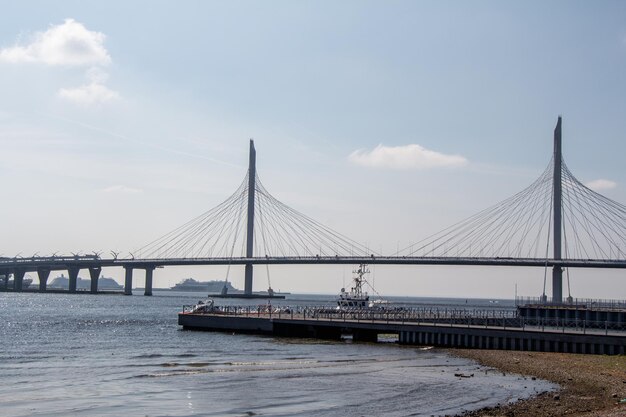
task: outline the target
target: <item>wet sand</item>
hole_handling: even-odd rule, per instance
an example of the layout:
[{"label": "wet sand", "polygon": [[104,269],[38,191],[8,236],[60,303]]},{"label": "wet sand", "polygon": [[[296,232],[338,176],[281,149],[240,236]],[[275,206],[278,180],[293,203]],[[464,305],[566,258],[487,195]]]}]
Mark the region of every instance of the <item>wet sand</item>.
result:
[{"label": "wet sand", "polygon": [[559,384],[561,388],[559,391],[541,394],[534,398],[519,401],[513,404],[484,409],[464,414],[471,417],[486,416],[517,416],[521,417],[550,416],[563,416],[590,417],[595,416],[618,417],[626,416],[626,404],[620,404],[619,401],[626,398],[626,356],[610,356],[533,352],[484,350],[451,349],[452,354],[461,357],[473,359],[481,364],[498,369],[505,373],[514,373],[543,379]]}]

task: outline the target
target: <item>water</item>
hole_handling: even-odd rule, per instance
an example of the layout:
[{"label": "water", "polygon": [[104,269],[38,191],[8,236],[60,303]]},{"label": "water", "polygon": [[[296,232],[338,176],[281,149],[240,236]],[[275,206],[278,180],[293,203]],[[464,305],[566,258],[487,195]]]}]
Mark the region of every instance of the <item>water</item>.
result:
[{"label": "water", "polygon": [[[273,338],[250,335],[182,331],[177,324],[177,313],[184,304],[195,303],[202,295],[157,291],[153,297],[133,296],[0,293],[0,415],[5,416],[294,416],[423,416],[451,414],[526,397],[553,387],[549,384],[483,368],[468,360],[450,357],[442,350],[398,346],[392,343],[366,344]],[[281,303],[318,305],[331,297],[309,296],[290,296]],[[405,299],[408,304],[424,302],[436,305],[465,304],[463,300],[427,300]],[[474,374],[474,378],[457,378],[454,373]],[[242,300],[227,300],[242,305]]]}]

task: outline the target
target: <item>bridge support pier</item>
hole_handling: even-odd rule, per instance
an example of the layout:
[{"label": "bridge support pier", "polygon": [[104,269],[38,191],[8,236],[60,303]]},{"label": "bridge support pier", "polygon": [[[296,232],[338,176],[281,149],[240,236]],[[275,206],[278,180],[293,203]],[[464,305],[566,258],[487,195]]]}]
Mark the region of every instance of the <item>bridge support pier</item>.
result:
[{"label": "bridge support pier", "polygon": [[253,277],[253,264],[249,263],[248,263],[246,264],[245,265],[245,272],[244,293],[246,295],[252,295]]},{"label": "bridge support pier", "polygon": [[98,280],[101,273],[101,267],[91,267],[89,268],[90,280],[90,293],[93,294],[97,294],[98,290]]},{"label": "bridge support pier", "polygon": [[25,275],[25,271],[24,270],[16,269],[14,272],[14,291],[22,291],[23,289],[23,280]]},{"label": "bridge support pier", "polygon": [[552,273],[552,294],[553,298],[551,302],[561,304],[563,299],[562,296],[562,284],[563,268],[554,265]]},{"label": "bridge support pier", "polygon": [[8,271],[4,271],[2,277],[3,284],[3,288],[5,291],[8,290],[8,285],[9,275],[10,275]]},{"label": "bridge support pier", "polygon": [[38,276],[39,280],[39,292],[45,292],[47,288],[47,281],[49,278],[50,273],[50,269],[44,268],[38,268],[37,271]]},{"label": "bridge support pier", "polygon": [[125,277],[124,294],[127,295],[132,295],[132,288],[133,268],[131,267],[126,266],[124,267],[125,271]]},{"label": "bridge support pier", "polygon": [[76,293],[77,291],[77,280],[80,269],[76,266],[69,266],[68,269],[69,282],[68,285],[68,291],[71,293]]},{"label": "bridge support pier", "polygon": [[147,296],[152,296],[153,278],[153,274],[155,267],[146,267],[145,270],[145,290],[144,295]]}]

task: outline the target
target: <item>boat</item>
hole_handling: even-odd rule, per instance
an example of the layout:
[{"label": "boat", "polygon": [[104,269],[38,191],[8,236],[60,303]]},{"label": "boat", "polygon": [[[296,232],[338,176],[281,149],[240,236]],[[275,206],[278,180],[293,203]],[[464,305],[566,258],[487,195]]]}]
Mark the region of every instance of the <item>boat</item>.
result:
[{"label": "boat", "polygon": [[283,296],[286,295],[291,295],[291,292],[284,292],[279,290],[277,291],[273,290],[271,287],[267,289],[269,290],[257,292],[259,293],[257,294],[265,294],[269,295],[273,297],[281,295]]},{"label": "boat", "polygon": [[239,293],[242,291],[233,287],[228,281],[220,280],[205,281],[205,282],[198,281],[192,278],[187,278],[170,288],[170,289],[174,291],[203,292],[223,294],[229,293]]},{"label": "boat", "polygon": [[125,288],[124,287],[116,282],[113,278],[101,276],[98,280],[98,288],[101,290],[122,290]]},{"label": "boat", "polygon": [[362,264],[353,272],[354,274],[353,281],[354,285],[349,292],[342,288],[337,300],[337,310],[350,309],[360,309],[369,308],[370,302],[369,294],[362,288],[366,282],[364,275],[370,272],[366,264]]},{"label": "boat", "polygon": [[374,309],[378,310],[388,308],[389,301],[379,298],[371,300],[369,294],[363,289],[366,284],[370,286],[374,292],[376,292],[366,280],[365,275],[371,272],[366,264],[360,264],[358,268],[353,271],[353,281],[354,285],[348,293],[343,287],[337,299],[337,310],[368,309]]},{"label": "boat", "polygon": [[[22,282],[22,289],[27,289],[31,285],[33,280],[30,278],[24,278]],[[12,279],[10,279],[6,281],[6,287],[10,289],[14,288],[14,280]]]},{"label": "boat", "polygon": [[380,299],[376,299],[371,301],[370,302],[369,307],[371,308],[375,307],[379,308],[383,308],[389,304],[389,302],[388,300]]},{"label": "boat", "polygon": [[197,304],[193,306],[190,312],[193,313],[209,313],[213,311],[214,309],[214,302],[212,299],[208,299],[205,301],[200,300]]},{"label": "boat", "polygon": [[[98,290],[103,291],[124,290],[123,286],[119,284],[112,278],[103,276],[98,278]],[[69,289],[69,278],[62,274],[54,279],[47,285],[48,289]],[[76,287],[77,290],[89,290],[91,287],[91,279],[84,279],[77,276]]]}]

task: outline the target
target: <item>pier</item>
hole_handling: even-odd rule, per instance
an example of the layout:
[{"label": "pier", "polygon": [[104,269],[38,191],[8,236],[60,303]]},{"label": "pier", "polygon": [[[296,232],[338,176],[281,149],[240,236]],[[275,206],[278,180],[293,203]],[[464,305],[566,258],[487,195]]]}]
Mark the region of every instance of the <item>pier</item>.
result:
[{"label": "pier", "polygon": [[257,334],[280,337],[312,338],[338,340],[345,336],[351,336],[353,341],[376,342],[380,335],[395,335],[400,345],[425,345],[449,348],[491,349],[613,355],[626,354],[626,334],[622,324],[582,320],[570,321],[554,319],[528,319],[513,312],[493,312],[481,315],[439,310],[402,309],[341,311],[323,307],[308,308],[228,307],[214,307],[208,312],[200,313],[194,312],[192,306],[185,306],[178,316],[178,322],[184,329]]}]

